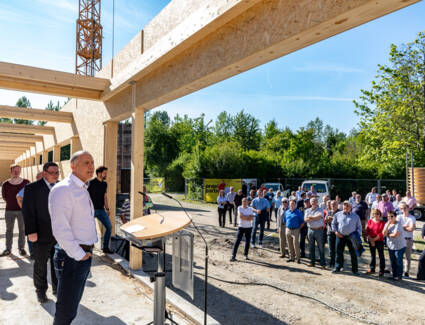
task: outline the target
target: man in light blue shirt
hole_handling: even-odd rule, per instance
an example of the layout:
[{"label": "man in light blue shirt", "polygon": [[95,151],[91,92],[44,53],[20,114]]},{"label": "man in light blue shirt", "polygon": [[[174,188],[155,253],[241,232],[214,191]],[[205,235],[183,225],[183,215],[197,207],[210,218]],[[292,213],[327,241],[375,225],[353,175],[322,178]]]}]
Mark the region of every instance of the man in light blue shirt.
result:
[{"label": "man in light blue shirt", "polygon": [[350,253],[351,259],[352,270],[353,274],[358,274],[358,265],[357,256],[354,249],[353,245],[349,237],[353,232],[358,232],[359,236],[362,232],[362,228],[361,223],[359,216],[355,213],[351,211],[352,207],[350,201],[344,201],[343,206],[343,211],[338,212],[334,217],[332,224],[332,231],[335,232],[336,237],[336,245],[337,251],[336,262],[335,267],[332,272],[335,273],[339,272],[343,266],[344,262],[344,253],[345,245],[347,245]]},{"label": "man in light blue shirt", "polygon": [[263,241],[265,224],[267,220],[270,209],[270,205],[267,199],[263,198],[263,193],[260,189],[257,193],[258,196],[252,200],[251,205],[253,209],[254,213],[254,226],[252,231],[251,242],[251,247],[255,248],[256,236],[257,230],[260,225],[259,243],[259,247],[263,248]]},{"label": "man in light blue shirt", "polygon": [[308,237],[309,245],[310,263],[307,265],[310,267],[315,267],[315,250],[316,242],[318,247],[320,258],[320,264],[323,270],[325,268],[326,262],[325,258],[324,249],[324,217],[323,210],[318,206],[318,202],[317,198],[313,197],[310,201],[312,207],[305,211],[304,219],[307,224],[308,228],[308,232],[307,237]]}]

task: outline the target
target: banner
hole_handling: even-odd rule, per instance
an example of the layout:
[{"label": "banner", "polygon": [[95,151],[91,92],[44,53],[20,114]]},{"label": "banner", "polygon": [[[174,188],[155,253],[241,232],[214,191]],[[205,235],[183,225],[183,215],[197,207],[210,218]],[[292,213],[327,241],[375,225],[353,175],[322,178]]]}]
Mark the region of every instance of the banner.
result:
[{"label": "banner", "polygon": [[150,178],[148,184],[146,184],[147,191],[153,193],[164,192],[165,190],[165,178]]},{"label": "banner", "polygon": [[224,189],[226,195],[229,191],[231,186],[232,188],[233,186],[235,192],[237,192],[240,188],[241,190],[241,179],[204,179],[204,201],[213,203],[217,202],[217,199],[219,191],[219,187]]}]

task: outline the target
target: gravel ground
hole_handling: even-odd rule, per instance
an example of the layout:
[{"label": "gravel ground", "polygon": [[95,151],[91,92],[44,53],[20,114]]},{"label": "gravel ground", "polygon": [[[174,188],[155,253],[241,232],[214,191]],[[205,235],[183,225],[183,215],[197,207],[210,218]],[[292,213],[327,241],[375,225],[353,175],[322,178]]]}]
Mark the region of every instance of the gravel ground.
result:
[{"label": "gravel ground", "polygon": [[[381,279],[376,276],[369,276],[364,274],[368,267],[369,259],[368,251],[363,255],[359,262],[360,276],[352,276],[348,253],[344,272],[336,275],[327,270],[307,267],[307,259],[303,259],[301,264],[289,263],[284,259],[279,258],[278,241],[274,232],[267,232],[264,249],[250,249],[248,262],[242,259],[243,241],[239,250],[237,262],[229,262],[236,230],[233,226],[222,228],[217,227],[218,219],[215,205],[192,202],[182,202],[208,241],[209,250],[208,313],[223,324],[398,324],[425,324],[425,317],[423,313],[423,295],[425,291],[425,283],[408,278],[399,283],[394,283],[388,278]],[[197,234],[195,240],[195,299],[194,304],[203,309],[204,297],[204,244]],[[160,195],[151,195],[158,209],[177,209],[173,202]],[[411,275],[416,274],[418,254],[413,255]],[[417,232],[423,226],[420,221],[417,225]],[[272,222],[272,230],[276,226]]]}]

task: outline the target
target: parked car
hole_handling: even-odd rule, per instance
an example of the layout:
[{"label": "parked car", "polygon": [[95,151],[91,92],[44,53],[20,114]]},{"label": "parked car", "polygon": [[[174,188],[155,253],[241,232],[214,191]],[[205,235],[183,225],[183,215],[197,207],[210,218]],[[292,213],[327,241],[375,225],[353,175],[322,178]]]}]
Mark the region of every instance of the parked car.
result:
[{"label": "parked car", "polygon": [[330,190],[328,182],[323,180],[306,180],[301,184],[302,190],[307,194],[310,190],[311,186],[314,186],[314,188],[318,195],[319,202],[321,202],[323,197],[327,195],[330,195]]},{"label": "parked car", "polygon": [[268,190],[271,188],[273,188],[273,192],[276,193],[278,191],[284,192],[283,187],[281,183],[264,183],[264,187]]}]

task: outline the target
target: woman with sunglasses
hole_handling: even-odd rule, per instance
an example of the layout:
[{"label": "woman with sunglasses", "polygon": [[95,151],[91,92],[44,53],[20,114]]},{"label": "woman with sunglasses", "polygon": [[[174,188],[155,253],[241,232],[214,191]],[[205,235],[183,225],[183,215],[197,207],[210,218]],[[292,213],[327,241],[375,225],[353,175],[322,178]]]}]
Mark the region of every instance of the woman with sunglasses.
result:
[{"label": "woman with sunglasses", "polygon": [[397,220],[396,213],[391,210],[388,214],[388,221],[385,226],[383,231],[383,235],[387,237],[387,245],[390,257],[392,269],[393,277],[394,280],[399,281],[402,279],[403,271],[403,258],[406,248],[406,240],[402,235],[403,231],[402,224]]},{"label": "woman with sunglasses", "polygon": [[384,242],[384,238],[383,231],[386,223],[382,218],[382,214],[380,210],[374,209],[371,214],[371,217],[368,222],[366,228],[366,234],[369,244],[371,256],[370,268],[367,272],[367,274],[371,274],[375,273],[376,261],[376,250],[378,251],[379,259],[379,277],[382,277],[384,275],[385,267]]}]

